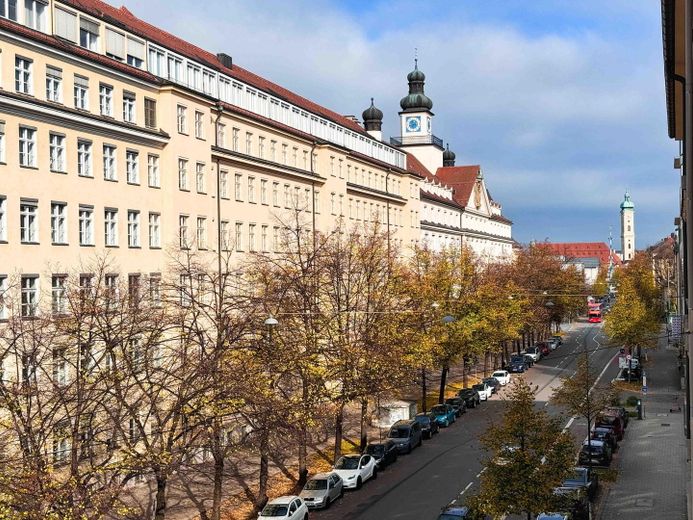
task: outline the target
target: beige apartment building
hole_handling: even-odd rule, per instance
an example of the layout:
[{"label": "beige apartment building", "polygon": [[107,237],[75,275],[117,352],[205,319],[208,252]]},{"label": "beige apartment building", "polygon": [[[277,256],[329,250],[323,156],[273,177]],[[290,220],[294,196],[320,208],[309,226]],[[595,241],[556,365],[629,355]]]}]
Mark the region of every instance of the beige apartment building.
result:
[{"label": "beige apartment building", "polygon": [[[19,279],[23,314],[31,314],[51,293],[54,307],[66,282],[65,277],[105,252],[121,274],[134,283],[146,278],[154,281],[165,271],[171,250],[183,247],[213,253],[223,250],[273,252],[279,245],[280,222],[298,208],[314,228],[327,231],[341,218],[348,224],[378,221],[389,227],[393,242],[404,249],[419,240],[419,174],[407,170],[407,153],[382,141],[379,130],[368,132],[356,121],[319,106],[234,64],[229,56],[209,53],[137,19],[126,8],[115,8],[97,0],[0,0],[0,275],[0,292]],[[80,273],[86,284],[91,273]]]}]

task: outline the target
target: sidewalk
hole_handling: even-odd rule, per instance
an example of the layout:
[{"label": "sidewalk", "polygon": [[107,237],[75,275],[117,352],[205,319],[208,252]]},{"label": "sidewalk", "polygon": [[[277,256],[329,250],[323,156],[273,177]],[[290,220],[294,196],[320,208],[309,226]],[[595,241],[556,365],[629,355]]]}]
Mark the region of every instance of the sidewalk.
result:
[{"label": "sidewalk", "polygon": [[618,479],[608,490],[603,500],[601,511],[597,518],[601,520],[623,519],[654,520],[658,519],[685,520],[687,516],[686,496],[687,468],[687,451],[683,428],[683,394],[680,388],[677,353],[677,349],[668,347],[664,337],[656,350],[648,352],[649,361],[645,366],[649,393],[644,397],[645,409],[645,419],[631,418],[614,466],[618,471]]}]

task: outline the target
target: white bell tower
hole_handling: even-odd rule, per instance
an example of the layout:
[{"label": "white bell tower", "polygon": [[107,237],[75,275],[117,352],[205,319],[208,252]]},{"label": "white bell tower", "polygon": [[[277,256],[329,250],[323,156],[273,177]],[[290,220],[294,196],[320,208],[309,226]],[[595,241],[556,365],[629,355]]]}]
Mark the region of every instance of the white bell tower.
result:
[{"label": "white bell tower", "polygon": [[634,215],[634,205],[628,191],[626,191],[623,201],[620,206],[621,224],[621,242],[622,260],[625,262],[629,261],[633,258],[635,251],[635,238]]}]

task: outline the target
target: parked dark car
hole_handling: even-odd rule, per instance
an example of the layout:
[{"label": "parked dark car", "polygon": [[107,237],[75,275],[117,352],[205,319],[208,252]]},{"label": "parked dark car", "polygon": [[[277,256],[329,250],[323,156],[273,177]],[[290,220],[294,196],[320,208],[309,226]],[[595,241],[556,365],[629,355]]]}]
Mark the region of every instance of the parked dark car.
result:
[{"label": "parked dark car", "polygon": [[381,443],[372,443],[367,445],[365,453],[371,455],[375,461],[377,469],[383,469],[396,461],[398,456],[398,451],[397,446],[393,441],[387,440]]},{"label": "parked dark car", "polygon": [[525,354],[524,356],[523,354],[523,358],[528,368],[534,367],[533,366],[535,362],[533,357]]},{"label": "parked dark car", "polygon": [[563,481],[561,487],[568,488],[578,488],[585,489],[589,500],[591,501],[595,498],[599,484],[598,475],[595,471],[589,473],[588,468],[582,467],[576,467],[570,477]]},{"label": "parked dark car", "polygon": [[388,434],[388,439],[392,440],[396,445],[399,452],[402,453],[410,453],[415,448],[421,446],[422,442],[422,431],[421,426],[416,420],[401,420],[396,422],[392,425]]},{"label": "parked dark car", "polygon": [[618,449],[618,443],[616,435],[614,429],[611,427],[602,426],[593,428],[591,434],[591,438],[596,440],[600,440],[608,443],[613,453]]},{"label": "parked dark car", "polygon": [[623,422],[620,417],[609,415],[599,414],[595,421],[595,427],[603,426],[612,427],[618,441],[622,441],[624,434],[624,429]]},{"label": "parked dark car", "polygon": [[542,357],[549,355],[551,351],[550,345],[546,342],[538,342],[536,346],[538,347],[542,355]]},{"label": "parked dark car", "polygon": [[615,415],[621,418],[623,422],[624,429],[627,428],[629,420],[629,415],[626,409],[622,407],[617,407],[607,407],[603,413],[605,415]]},{"label": "parked dark car", "polygon": [[612,458],[612,452],[608,444],[602,441],[592,440],[589,444],[585,441],[579,453],[578,460],[580,465],[589,465],[590,461],[592,465],[603,466],[609,466]]},{"label": "parked dark car", "polygon": [[[563,519],[568,518],[572,520],[589,520],[590,515],[589,510],[590,508],[588,494],[584,488],[570,487],[562,486],[554,489],[554,493],[555,497],[554,506],[565,512],[571,514],[561,514],[557,516],[553,516],[553,518]],[[536,518],[538,520],[541,518],[552,519],[551,515],[540,516]]]},{"label": "parked dark car", "polygon": [[467,388],[459,391],[458,394],[459,397],[465,400],[467,408],[476,408],[480,403],[480,398],[479,393],[475,390],[471,388]]},{"label": "parked dark car", "polygon": [[451,398],[445,399],[445,403],[451,405],[455,411],[456,416],[459,417],[466,412],[466,401],[459,397],[455,397]]},{"label": "parked dark car", "polygon": [[492,377],[488,377],[481,380],[491,386],[492,390],[494,394],[498,392],[501,388],[501,384],[496,378]]},{"label": "parked dark car", "polygon": [[435,418],[431,413],[427,412],[423,412],[418,414],[413,418],[421,425],[422,434],[425,439],[429,439],[435,434],[439,432],[439,426]]},{"label": "parked dark car", "polygon": [[510,361],[506,364],[505,368],[508,372],[513,373],[524,373],[530,365],[528,365],[527,361],[524,355],[521,356],[511,356]]}]

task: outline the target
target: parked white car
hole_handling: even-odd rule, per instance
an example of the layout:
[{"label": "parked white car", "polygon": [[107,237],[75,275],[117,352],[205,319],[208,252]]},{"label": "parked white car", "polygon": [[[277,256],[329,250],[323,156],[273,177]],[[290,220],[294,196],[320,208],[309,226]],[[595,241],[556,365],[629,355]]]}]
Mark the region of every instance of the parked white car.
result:
[{"label": "parked white car", "polygon": [[505,370],[498,370],[493,373],[491,377],[492,377],[498,380],[501,385],[504,386],[511,382],[510,381],[511,377],[509,372]]},{"label": "parked white car", "polygon": [[485,401],[491,398],[493,392],[493,388],[486,383],[482,382],[474,385],[471,387],[478,392],[480,397],[480,401]]},{"label": "parked white car", "polygon": [[537,346],[531,346],[526,349],[526,350],[524,354],[527,356],[531,357],[534,362],[536,362],[540,360],[542,355],[541,356],[541,351],[539,347]]},{"label": "parked white car", "polygon": [[362,455],[348,455],[340,457],[332,470],[339,475],[343,481],[343,485],[345,489],[359,489],[368,479],[377,477],[375,460],[371,455],[366,454]]},{"label": "parked white car", "polygon": [[280,520],[284,519],[301,520],[308,520],[308,509],[304,501],[299,496],[283,496],[278,498],[273,499],[268,502],[258,516],[258,519],[265,519]]}]

